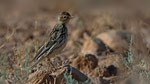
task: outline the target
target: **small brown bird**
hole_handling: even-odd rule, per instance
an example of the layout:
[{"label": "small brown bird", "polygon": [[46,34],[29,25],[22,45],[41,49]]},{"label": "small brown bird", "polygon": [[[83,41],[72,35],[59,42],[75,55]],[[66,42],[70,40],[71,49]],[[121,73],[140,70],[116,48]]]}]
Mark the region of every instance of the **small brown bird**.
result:
[{"label": "small brown bird", "polygon": [[[42,60],[45,58],[48,58],[49,59],[55,56],[62,51],[66,44],[68,35],[68,31],[66,25],[72,17],[68,12],[64,11],[63,13],[62,11],[58,17],[58,21],[56,25],[54,26],[53,30],[52,30],[47,38],[48,38],[43,46],[41,46],[41,47],[36,54],[34,58],[31,62],[35,62],[34,63],[31,67],[32,68]],[[51,61],[50,63],[52,64]]]}]

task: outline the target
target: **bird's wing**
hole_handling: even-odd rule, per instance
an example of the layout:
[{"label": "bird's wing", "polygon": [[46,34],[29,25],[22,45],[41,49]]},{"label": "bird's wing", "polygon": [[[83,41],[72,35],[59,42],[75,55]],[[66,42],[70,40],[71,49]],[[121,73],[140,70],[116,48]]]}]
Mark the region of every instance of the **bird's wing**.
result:
[{"label": "bird's wing", "polygon": [[49,35],[49,37],[45,43],[38,51],[32,61],[36,63],[36,64],[45,57],[51,53],[52,53],[55,48],[55,46],[57,46],[59,42],[56,42],[60,40],[58,40],[61,35],[61,29],[63,28],[60,28],[64,26],[59,25],[55,25],[53,29]]}]

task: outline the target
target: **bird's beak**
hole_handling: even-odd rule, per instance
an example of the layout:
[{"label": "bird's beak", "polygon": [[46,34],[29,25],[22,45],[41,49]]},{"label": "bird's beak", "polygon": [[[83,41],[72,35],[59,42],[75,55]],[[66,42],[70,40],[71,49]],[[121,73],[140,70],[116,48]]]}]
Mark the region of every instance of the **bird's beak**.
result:
[{"label": "bird's beak", "polygon": [[73,19],[74,17],[75,16],[70,16],[70,19]]}]

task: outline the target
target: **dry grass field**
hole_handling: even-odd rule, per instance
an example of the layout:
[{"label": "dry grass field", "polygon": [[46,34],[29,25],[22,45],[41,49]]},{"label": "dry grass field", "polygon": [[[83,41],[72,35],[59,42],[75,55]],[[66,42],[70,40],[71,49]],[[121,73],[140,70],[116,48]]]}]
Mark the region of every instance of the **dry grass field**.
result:
[{"label": "dry grass field", "polygon": [[[74,67],[74,69],[84,74],[81,75],[88,77],[90,81],[88,80],[84,82],[77,78],[71,75],[66,75],[66,74],[56,77],[56,79],[58,78],[54,84],[115,84],[150,84],[150,19],[150,0],[61,0],[0,0],[0,84],[48,84],[52,84],[53,75],[46,72],[46,63],[47,62],[43,61],[32,70],[28,70],[27,68],[30,64],[31,59],[33,59],[34,55],[47,37],[48,37],[48,34],[56,23],[58,14],[62,11],[67,11],[71,13],[74,17],[67,26],[68,27],[69,37],[67,44],[65,48],[56,58],[52,59],[55,65],[62,64],[67,60],[71,61],[70,62],[70,66]],[[34,74],[41,74],[30,80],[28,79]],[[59,80],[64,77],[64,80]],[[56,71],[57,74],[60,71]],[[76,72],[74,75],[76,76]]]}]

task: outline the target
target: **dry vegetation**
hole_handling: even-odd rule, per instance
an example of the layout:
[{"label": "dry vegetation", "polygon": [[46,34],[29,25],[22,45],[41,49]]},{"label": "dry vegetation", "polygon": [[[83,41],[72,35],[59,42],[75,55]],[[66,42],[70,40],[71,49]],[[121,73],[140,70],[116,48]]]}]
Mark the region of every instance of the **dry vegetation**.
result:
[{"label": "dry vegetation", "polygon": [[[62,1],[58,0],[1,0],[0,3],[0,84],[26,84],[24,83],[33,84],[44,84],[42,83],[50,84],[47,82],[58,84],[62,84],[66,82],[68,84],[76,84],[77,82],[87,84],[148,84],[150,83],[150,18],[150,2],[147,0],[66,0]],[[49,31],[51,31],[57,20],[56,18],[58,13],[64,10],[70,12],[74,17],[68,25],[69,35],[69,39],[66,47],[63,52],[54,59],[54,64],[57,65],[62,66],[66,60],[71,60],[70,66],[74,67],[73,69],[69,70],[63,68],[51,73],[45,71],[46,66],[46,62],[42,62],[31,72],[26,68],[29,66],[29,62],[33,57],[35,53],[46,38]],[[36,77],[28,81],[28,79],[34,76]],[[90,78],[88,79],[90,80],[84,81],[83,80]],[[40,74],[36,76],[35,74]],[[72,73],[67,72],[71,71]]]}]

